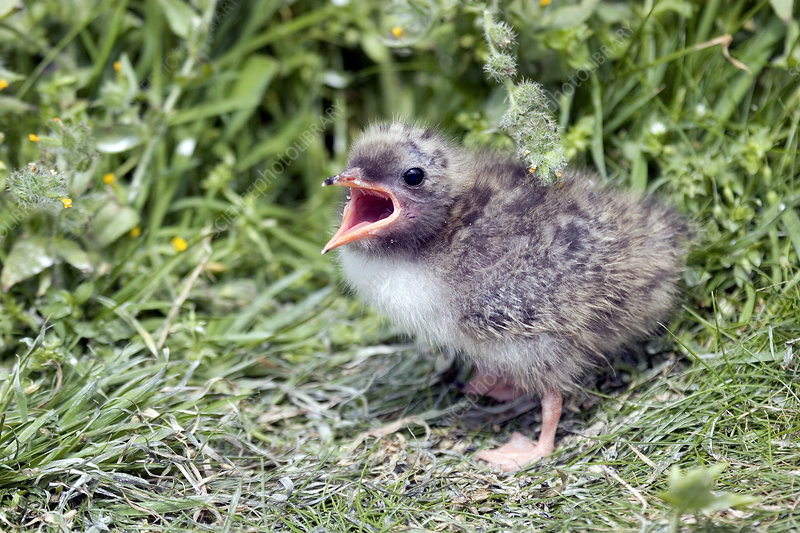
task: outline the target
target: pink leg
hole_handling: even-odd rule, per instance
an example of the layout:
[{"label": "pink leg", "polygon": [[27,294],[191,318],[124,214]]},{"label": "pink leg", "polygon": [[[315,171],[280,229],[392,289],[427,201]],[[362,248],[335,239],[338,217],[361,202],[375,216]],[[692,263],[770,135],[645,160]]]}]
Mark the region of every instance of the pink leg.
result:
[{"label": "pink leg", "polygon": [[466,394],[472,394],[488,396],[498,401],[503,402],[513,401],[526,393],[515,388],[514,382],[511,379],[477,370],[474,377],[464,386],[463,391]]},{"label": "pink leg", "polygon": [[542,426],[538,442],[535,443],[517,431],[513,433],[509,442],[498,448],[479,452],[476,457],[491,464],[499,466],[503,471],[508,472],[521,468],[542,457],[549,455],[554,449],[554,439],[561,414],[562,400],[561,392],[550,390],[545,392],[541,400],[542,410]]}]

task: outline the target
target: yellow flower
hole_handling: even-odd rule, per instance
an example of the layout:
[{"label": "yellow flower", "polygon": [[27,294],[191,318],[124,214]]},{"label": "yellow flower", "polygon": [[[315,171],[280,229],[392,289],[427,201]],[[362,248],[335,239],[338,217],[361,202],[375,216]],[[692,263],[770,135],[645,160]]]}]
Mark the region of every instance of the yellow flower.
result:
[{"label": "yellow flower", "polygon": [[176,251],[181,252],[187,249],[188,245],[187,241],[184,239],[180,237],[174,237],[171,242]]},{"label": "yellow flower", "polygon": [[140,236],[141,234],[141,228],[138,226],[136,226],[130,230],[129,234],[132,238],[136,238]]},{"label": "yellow flower", "polygon": [[30,141],[35,142],[39,142],[40,138],[39,139],[38,135],[31,133],[28,137]]},{"label": "yellow flower", "polygon": [[9,83],[4,79],[0,79],[0,91],[8,87],[9,85]]},{"label": "yellow flower", "polygon": [[115,181],[115,177],[113,173],[106,173],[103,177],[103,182],[109,185],[113,185]]},{"label": "yellow flower", "polygon": [[557,171],[557,177],[560,178],[562,177],[562,173],[561,171]]},{"label": "yellow flower", "polygon": [[61,200],[64,206],[64,208],[68,208],[72,207],[72,199],[68,198],[61,198]]},{"label": "yellow flower", "polygon": [[535,173],[535,172],[537,168],[535,165],[529,168],[529,173]]},{"label": "yellow flower", "polygon": [[551,0],[540,0],[540,6],[546,6],[550,4],[551,2]]},{"label": "yellow flower", "polygon": [[406,36],[406,32],[404,28],[401,26],[394,26],[391,30],[392,35],[397,39],[399,39]]},{"label": "yellow flower", "polygon": [[115,70],[118,74],[121,70],[121,62],[119,61],[115,61],[113,64],[114,71]]}]

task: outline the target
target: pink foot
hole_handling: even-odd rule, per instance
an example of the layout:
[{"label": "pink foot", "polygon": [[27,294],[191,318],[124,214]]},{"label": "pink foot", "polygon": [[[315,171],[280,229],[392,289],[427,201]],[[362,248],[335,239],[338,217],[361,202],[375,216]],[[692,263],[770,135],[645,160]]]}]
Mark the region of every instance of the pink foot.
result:
[{"label": "pink foot", "polygon": [[513,471],[526,466],[538,460],[552,452],[552,448],[549,450],[545,449],[541,449],[539,444],[535,443],[531,440],[518,432],[514,432],[511,436],[509,442],[497,448],[479,452],[476,457],[493,465],[498,466],[505,472]]},{"label": "pink foot", "polygon": [[534,442],[518,432],[513,433],[509,442],[498,448],[479,452],[476,457],[493,465],[499,466],[503,471],[508,472],[521,468],[537,460],[550,454],[554,449],[554,443],[558,422],[561,416],[562,400],[561,393],[555,390],[546,390],[541,399],[542,415],[542,426],[538,442]]},{"label": "pink foot", "polygon": [[478,371],[474,377],[464,386],[463,391],[466,394],[472,394],[488,396],[500,402],[507,402],[515,400],[526,393],[516,389],[513,381],[507,378],[485,373]]}]

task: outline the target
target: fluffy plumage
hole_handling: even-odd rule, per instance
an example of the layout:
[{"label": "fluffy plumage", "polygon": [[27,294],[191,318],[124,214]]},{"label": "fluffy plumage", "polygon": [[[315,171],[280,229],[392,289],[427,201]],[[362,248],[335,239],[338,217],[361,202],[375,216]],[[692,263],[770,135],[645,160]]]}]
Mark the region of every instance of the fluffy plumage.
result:
[{"label": "fluffy plumage", "polygon": [[[542,187],[519,162],[506,155],[465,151],[431,130],[398,124],[384,124],[367,129],[352,147],[346,170],[353,192],[366,191],[348,205],[342,227],[325,250],[347,243],[340,251],[345,280],[365,299],[409,335],[456,351],[475,363],[483,373],[501,377],[522,392],[557,395],[560,415],[560,393],[574,388],[587,369],[624,344],[652,333],[674,308],[687,244],[687,224],[675,213],[654,200],[597,186],[595,176],[580,171],[565,171],[562,186]],[[423,169],[425,181],[413,187],[403,181],[409,169]],[[376,216],[378,200],[384,212]],[[551,443],[536,453],[546,454]]]}]

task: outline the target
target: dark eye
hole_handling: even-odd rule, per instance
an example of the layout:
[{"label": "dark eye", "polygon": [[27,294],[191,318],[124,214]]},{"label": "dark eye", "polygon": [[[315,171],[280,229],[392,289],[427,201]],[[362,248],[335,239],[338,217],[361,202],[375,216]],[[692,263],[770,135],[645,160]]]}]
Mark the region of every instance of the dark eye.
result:
[{"label": "dark eye", "polygon": [[424,171],[420,168],[415,167],[406,171],[403,175],[404,182],[409,186],[414,187],[419,186],[423,181],[425,177]]}]

